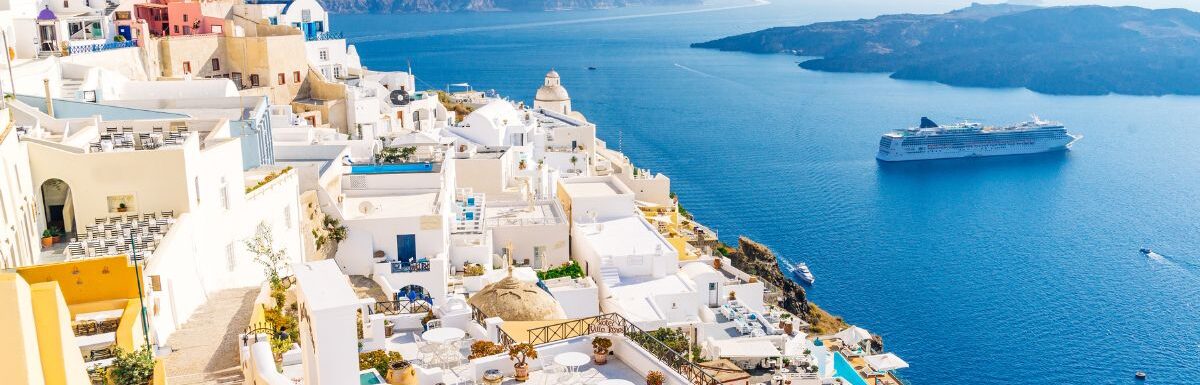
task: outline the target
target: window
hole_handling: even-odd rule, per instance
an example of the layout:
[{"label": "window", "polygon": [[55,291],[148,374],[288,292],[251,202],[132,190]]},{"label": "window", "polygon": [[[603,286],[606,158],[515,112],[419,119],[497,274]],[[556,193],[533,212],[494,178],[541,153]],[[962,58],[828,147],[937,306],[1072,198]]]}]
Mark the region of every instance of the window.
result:
[{"label": "window", "polygon": [[214,71],[218,71],[220,70],[220,66],[219,59],[217,58],[213,58],[212,60],[211,58],[212,66],[212,70]]},{"label": "window", "polygon": [[294,83],[300,83],[301,81],[301,72],[299,71],[294,71],[293,73]]},{"label": "window", "polygon": [[336,78],[340,78],[341,76],[341,67],[339,66],[334,66],[333,71],[334,77]]},{"label": "window", "polygon": [[329,53],[327,48],[323,48],[319,50],[319,58],[321,61],[325,61],[329,60]]},{"label": "window", "polygon": [[259,75],[257,74],[251,74],[250,77],[251,86],[254,87],[258,87],[260,84]]},{"label": "window", "polygon": [[279,85],[283,85],[286,84],[286,77],[284,73],[279,73],[278,76],[278,83]]},{"label": "window", "polygon": [[185,61],[182,63],[183,71],[184,73],[189,74],[192,72],[191,64],[190,61]]},{"label": "window", "polygon": [[69,2],[68,0],[64,0],[63,2],[63,6],[64,8],[68,8],[70,7]]},{"label": "window", "polygon": [[236,250],[235,243],[231,242],[226,245],[227,270],[231,272],[236,269]]},{"label": "window", "polygon": [[180,27],[179,25],[175,25],[174,28],[174,32],[175,34],[179,34],[180,32]]},{"label": "window", "polygon": [[189,21],[188,20],[188,16],[187,14],[183,14],[182,16],[182,20],[185,22]]},{"label": "window", "polygon": [[268,18],[271,25],[278,25],[278,18],[273,16]]},{"label": "window", "polygon": [[306,9],[302,10],[301,15],[302,22],[310,22],[311,20],[311,10]]}]

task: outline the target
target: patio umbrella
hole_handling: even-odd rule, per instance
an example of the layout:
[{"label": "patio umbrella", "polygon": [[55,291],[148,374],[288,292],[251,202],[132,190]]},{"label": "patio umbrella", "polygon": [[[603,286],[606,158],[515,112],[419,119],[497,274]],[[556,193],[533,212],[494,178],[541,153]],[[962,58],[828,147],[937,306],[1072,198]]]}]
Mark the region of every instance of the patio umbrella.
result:
[{"label": "patio umbrella", "polygon": [[892,353],[886,353],[877,355],[867,356],[866,359],[869,365],[876,370],[882,372],[890,371],[909,367],[909,364]]},{"label": "patio umbrella", "polygon": [[871,334],[865,329],[855,326],[848,327],[848,329],[841,331],[834,335],[834,337],[838,338],[849,345],[857,345],[862,341],[872,339]]}]

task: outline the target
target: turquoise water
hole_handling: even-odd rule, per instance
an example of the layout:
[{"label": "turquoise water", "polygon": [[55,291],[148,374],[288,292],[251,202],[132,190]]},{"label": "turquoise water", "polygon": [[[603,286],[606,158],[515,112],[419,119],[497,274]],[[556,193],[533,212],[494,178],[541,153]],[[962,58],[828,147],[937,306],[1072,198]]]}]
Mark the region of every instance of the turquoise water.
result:
[{"label": "turquoise water", "polygon": [[865,379],[855,370],[850,362],[840,353],[834,353],[834,364],[835,376],[841,377],[849,382],[853,385],[868,385]]},{"label": "turquoise water", "polygon": [[360,372],[360,385],[377,385],[385,383],[378,373],[373,369],[369,370]]},{"label": "turquoise water", "polygon": [[[818,279],[809,296],[824,307],[883,337],[886,346],[913,366],[897,372],[916,384],[1134,384],[1133,372],[1146,370],[1150,384],[1185,384],[1200,374],[1200,142],[1200,97],[1056,97],[1012,89],[971,89],[889,79],[885,74],[830,74],[801,70],[793,57],[689,49],[687,44],[770,26],[875,16],[882,12],[941,12],[966,1],[824,2],[793,0],[759,7],[685,14],[690,8],[641,8],[587,12],[336,16],[332,25],[350,36],[371,36],[357,44],[366,66],[386,71],[413,67],[425,88],[465,82],[529,102],[549,67],[558,69],[576,107],[598,126],[598,135],[642,166],[669,175],[686,208],[732,243],[743,234],[769,245],[783,257],[807,262]],[[1027,119],[1030,113],[1061,121],[1085,137],[1070,152],[1045,155],[883,165],[873,160],[881,132],[917,124],[921,115],[949,123],[962,116],[999,124]],[[1148,246],[1166,257],[1149,261],[1137,251]]]},{"label": "turquoise water", "polygon": [[390,164],[368,165],[355,165],[351,166],[351,174],[381,174],[406,173],[429,172],[433,170],[433,165],[430,163],[408,163],[406,164]]}]

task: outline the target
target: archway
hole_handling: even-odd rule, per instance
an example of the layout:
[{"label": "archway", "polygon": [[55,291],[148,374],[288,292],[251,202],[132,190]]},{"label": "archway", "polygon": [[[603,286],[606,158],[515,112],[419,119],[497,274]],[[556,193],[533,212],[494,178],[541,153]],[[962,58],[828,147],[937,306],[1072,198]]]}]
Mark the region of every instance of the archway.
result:
[{"label": "archway", "polygon": [[72,192],[70,186],[65,182],[60,179],[53,178],[44,181],[40,187],[43,204],[43,210],[46,228],[51,229],[57,229],[69,234],[76,232],[76,223],[75,219]]},{"label": "archway", "polygon": [[395,299],[398,301],[408,301],[413,302],[421,300],[431,301],[429,292],[423,287],[419,285],[412,284],[403,287],[398,290],[395,295]]}]

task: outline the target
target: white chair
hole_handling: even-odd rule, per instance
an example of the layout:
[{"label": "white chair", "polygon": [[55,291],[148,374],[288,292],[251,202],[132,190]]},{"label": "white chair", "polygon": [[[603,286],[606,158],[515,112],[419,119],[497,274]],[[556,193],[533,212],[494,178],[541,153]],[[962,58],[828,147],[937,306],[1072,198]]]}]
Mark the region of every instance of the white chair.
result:
[{"label": "white chair", "polygon": [[567,368],[552,361],[554,360],[543,357],[538,357],[542,367],[541,371],[543,376],[543,385],[547,385],[559,382],[559,378],[564,374],[568,374]]}]

